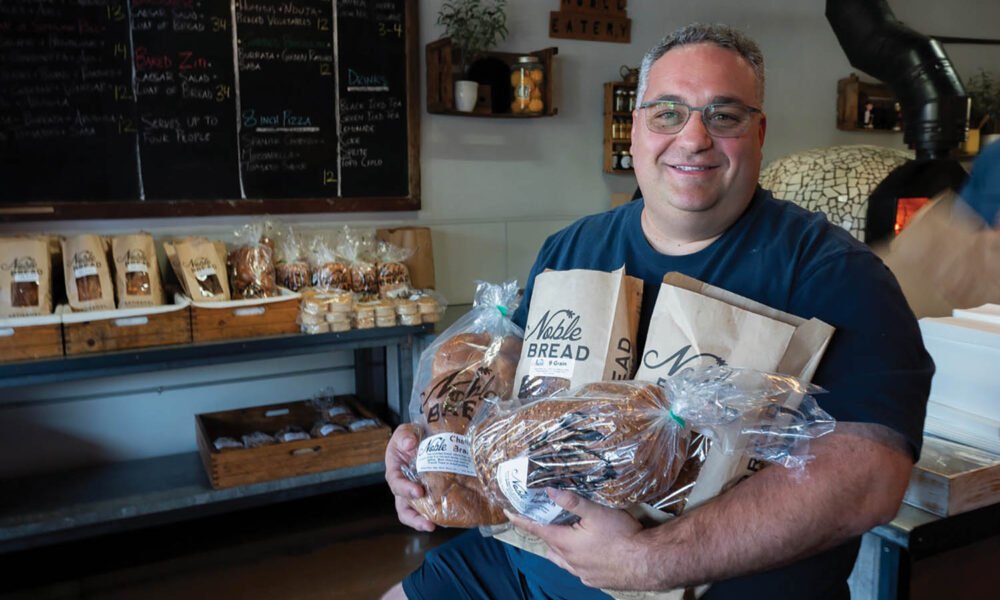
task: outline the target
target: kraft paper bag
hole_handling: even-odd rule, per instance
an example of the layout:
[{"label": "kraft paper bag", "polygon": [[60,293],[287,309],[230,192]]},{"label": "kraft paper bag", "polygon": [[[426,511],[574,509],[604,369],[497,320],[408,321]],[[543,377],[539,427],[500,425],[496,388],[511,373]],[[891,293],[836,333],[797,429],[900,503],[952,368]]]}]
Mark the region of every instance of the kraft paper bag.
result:
[{"label": "kraft paper bag", "polygon": [[47,315],[52,313],[53,300],[52,285],[52,260],[49,248],[51,242],[44,236],[0,237],[0,318],[12,318]]},{"label": "kraft paper bag", "polygon": [[953,310],[974,307],[989,303],[1000,303],[1000,230],[985,227],[981,219],[951,191],[937,196],[934,201],[922,209],[899,235],[888,244],[880,245],[875,250],[896,277],[911,308],[918,318],[950,316]]},{"label": "kraft paper bag", "polygon": [[115,299],[108,254],[109,245],[105,239],[100,236],[92,234],[83,234],[62,239],[63,265],[68,302],[73,311],[115,310]]},{"label": "kraft paper bag", "polygon": [[[659,292],[636,376],[637,380],[659,381],[685,368],[724,363],[732,366],[793,375],[805,381],[811,380],[835,329],[817,319],[806,320],[677,273],[671,273],[666,276]],[[682,508],[692,508],[714,497],[762,467],[757,461],[742,455],[726,455],[710,449]],[[543,556],[547,553],[547,546],[538,539],[514,528],[496,536],[503,541]],[[682,600],[685,590],[662,592],[630,592],[603,590],[618,600]],[[630,511],[642,520],[661,522],[671,518],[671,514],[643,505]],[[708,586],[704,586],[695,592],[702,595]]]},{"label": "kraft paper bag", "polygon": [[560,271],[546,271],[536,276],[515,383],[517,398],[527,400],[547,396],[562,390],[597,381],[630,379],[635,369],[637,353],[636,338],[643,281],[627,276],[622,268],[610,273],[584,269]]},{"label": "kraft paper bag", "polygon": [[402,262],[408,269],[413,287],[417,289],[435,289],[435,276],[431,230],[426,227],[402,227],[387,229],[378,229],[375,234],[378,239],[413,251],[411,256]]}]

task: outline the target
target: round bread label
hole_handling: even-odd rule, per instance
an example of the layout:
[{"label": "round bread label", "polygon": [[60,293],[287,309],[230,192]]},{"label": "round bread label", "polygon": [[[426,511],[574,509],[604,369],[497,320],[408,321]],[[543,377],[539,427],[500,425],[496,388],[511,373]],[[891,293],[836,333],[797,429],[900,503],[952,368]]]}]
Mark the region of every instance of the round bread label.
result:
[{"label": "round bread label", "polygon": [[538,523],[549,524],[563,513],[563,509],[553,502],[543,490],[529,489],[527,485],[527,480],[529,469],[529,461],[527,456],[521,456],[501,463],[497,468],[497,482],[501,490],[517,511],[519,513]]},{"label": "round bread label", "polygon": [[476,474],[468,438],[462,434],[452,433],[442,433],[423,439],[418,448],[416,460],[417,472],[445,472],[475,477]]}]

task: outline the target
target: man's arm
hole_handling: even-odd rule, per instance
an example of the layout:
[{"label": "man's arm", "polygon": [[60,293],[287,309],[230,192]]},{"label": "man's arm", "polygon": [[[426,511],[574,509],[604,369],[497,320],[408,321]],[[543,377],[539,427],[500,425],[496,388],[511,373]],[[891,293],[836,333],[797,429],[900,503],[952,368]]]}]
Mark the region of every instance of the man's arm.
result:
[{"label": "man's arm", "polygon": [[782,566],[835,546],[895,517],[912,470],[913,458],[899,435],[880,425],[840,423],[836,431],[811,443],[813,458],[803,474],[774,466],[764,469],[708,503],[656,528],[641,530],[627,522],[628,517],[621,512],[603,508],[566,492],[552,496],[559,504],[581,515],[581,521],[572,527],[540,526],[517,518],[517,524],[546,540],[552,550],[550,558],[582,579],[585,584],[606,589],[664,590],[716,581]]}]

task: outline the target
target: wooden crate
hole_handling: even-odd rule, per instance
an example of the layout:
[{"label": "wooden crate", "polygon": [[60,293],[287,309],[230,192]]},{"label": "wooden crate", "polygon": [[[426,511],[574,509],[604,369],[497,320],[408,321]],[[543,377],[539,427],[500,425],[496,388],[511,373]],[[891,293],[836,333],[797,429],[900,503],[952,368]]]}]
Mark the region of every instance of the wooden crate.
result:
[{"label": "wooden crate", "polygon": [[[289,425],[296,425],[308,432],[320,417],[320,413],[307,400],[286,403],[239,409],[196,415],[197,440],[200,454],[212,486],[217,489],[266,481],[384,461],[386,447],[390,434],[390,428],[383,424],[376,428],[326,437],[276,444],[255,448],[218,451],[213,446],[214,440],[224,436],[237,438],[259,431],[272,434]],[[372,414],[353,398],[345,396],[339,398],[346,402],[362,417],[373,418]]]},{"label": "wooden crate", "polygon": [[192,342],[190,306],[186,304],[170,305],[148,309],[129,309],[91,313],[63,313],[63,325],[66,356],[102,352],[126,350],[167,345],[186,344]]},{"label": "wooden crate", "polygon": [[910,483],[903,498],[906,503],[943,517],[959,514],[978,508],[1000,502],[1000,456],[937,438],[925,437],[920,461],[913,468]]},{"label": "wooden crate", "polygon": [[59,315],[48,315],[46,316],[13,318],[9,319],[0,319],[0,362],[8,362],[58,357],[63,355],[63,338],[61,321]]},{"label": "wooden crate", "polygon": [[297,320],[301,295],[288,292],[281,296],[257,300],[245,300],[215,303],[192,303],[192,336],[194,342],[214,341],[250,337],[262,337],[298,333],[300,329]]},{"label": "wooden crate", "polygon": [[545,108],[542,114],[493,113],[489,105],[488,96],[480,98],[473,113],[460,112],[454,106],[454,86],[455,74],[452,44],[449,38],[443,38],[428,44],[425,49],[427,94],[427,109],[428,113],[468,116],[513,118],[530,118],[544,116],[555,116],[558,112],[554,100],[554,57],[558,52],[558,48],[550,47],[535,51],[522,53],[486,52],[485,56],[497,58],[509,66],[515,64],[520,56],[529,55],[537,57],[544,68],[545,74],[543,98],[545,102]]}]

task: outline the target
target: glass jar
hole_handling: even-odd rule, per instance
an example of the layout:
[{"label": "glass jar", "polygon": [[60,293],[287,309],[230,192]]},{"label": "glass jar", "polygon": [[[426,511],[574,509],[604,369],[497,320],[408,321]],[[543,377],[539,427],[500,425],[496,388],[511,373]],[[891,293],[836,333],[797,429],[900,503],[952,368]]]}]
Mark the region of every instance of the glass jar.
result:
[{"label": "glass jar", "polygon": [[633,169],[632,158],[629,150],[626,149],[621,151],[621,156],[619,160],[619,168],[624,169]]},{"label": "glass jar", "polygon": [[521,56],[511,67],[512,102],[510,111],[515,114],[535,115],[543,113],[545,108],[543,92],[545,74],[544,69],[536,56]]},{"label": "glass jar", "polygon": [[628,93],[628,111],[635,111],[637,104],[637,95],[636,90],[630,90]]},{"label": "glass jar", "polygon": [[614,105],[613,110],[616,112],[625,112],[627,105],[627,101],[626,90],[619,88],[614,92]]}]

